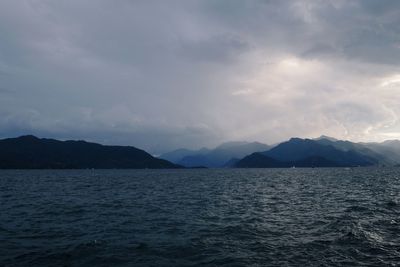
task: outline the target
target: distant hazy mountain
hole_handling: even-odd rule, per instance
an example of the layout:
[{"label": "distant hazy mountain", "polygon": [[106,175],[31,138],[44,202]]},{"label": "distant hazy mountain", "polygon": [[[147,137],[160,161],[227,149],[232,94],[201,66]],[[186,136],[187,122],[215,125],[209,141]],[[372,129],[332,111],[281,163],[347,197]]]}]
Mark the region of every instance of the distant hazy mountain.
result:
[{"label": "distant hazy mountain", "polygon": [[0,140],[0,168],[31,169],[58,168],[64,169],[67,168],[75,169],[90,168],[136,168],[179,168],[180,166],[161,159],[155,158],[144,151],[134,147],[124,146],[108,146],[82,141],[60,141],[52,139],[40,139],[31,135]]},{"label": "distant hazy mountain", "polygon": [[163,159],[176,163],[182,160],[184,157],[194,155],[202,155],[206,154],[210,152],[210,150],[206,148],[203,148],[199,150],[192,150],[181,148],[183,149],[179,149],[169,152],[165,153],[159,156],[159,158]]},{"label": "distant hazy mountain", "polygon": [[391,147],[395,149],[400,151],[400,140],[387,140],[381,143],[380,144],[384,146]]},{"label": "distant hazy mountain", "polygon": [[245,156],[255,152],[265,151],[270,148],[268,145],[257,142],[228,142],[220,145],[214,149],[210,150],[206,149],[202,149],[197,151],[184,150],[182,149],[167,153],[160,156],[160,158],[166,159],[178,164],[188,167],[200,166],[211,167],[226,167],[230,166],[239,159],[245,157]]},{"label": "distant hazy mountain", "polygon": [[383,165],[393,165],[399,162],[388,154],[383,151],[379,152],[376,150],[371,148],[371,143],[357,143],[329,138],[321,138],[316,140],[321,144],[330,145],[340,150],[345,151],[355,151],[360,154],[373,159],[375,163]]},{"label": "distant hazy mountain", "polygon": [[379,164],[378,160],[368,155],[361,154],[355,150],[350,149],[346,150],[339,149],[330,144],[325,144],[320,140],[327,140],[327,142],[336,142],[326,139],[315,140],[307,139],[293,138],[288,141],[284,142],[265,152],[253,154],[246,157],[236,163],[235,167],[288,167],[292,166],[305,167],[323,167],[346,166],[366,166]]},{"label": "distant hazy mountain", "polygon": [[400,141],[398,140],[388,140],[380,143],[362,143],[364,146],[377,153],[382,155],[392,163],[400,164]]},{"label": "distant hazy mountain", "polygon": [[233,158],[231,159],[225,163],[223,167],[230,168],[230,167],[234,167],[238,161],[239,161],[241,160],[237,158]]}]

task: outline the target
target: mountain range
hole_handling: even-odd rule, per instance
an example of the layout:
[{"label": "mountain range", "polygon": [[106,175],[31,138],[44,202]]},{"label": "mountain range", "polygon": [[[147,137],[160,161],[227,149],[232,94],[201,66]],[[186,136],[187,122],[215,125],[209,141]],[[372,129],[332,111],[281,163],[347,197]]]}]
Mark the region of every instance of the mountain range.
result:
[{"label": "mountain range", "polygon": [[102,168],[106,169],[115,168],[130,168],[134,169],[145,168],[165,169],[191,167],[228,168],[276,168],[299,167],[345,167],[368,166],[400,166],[400,140],[390,140],[379,143],[358,143],[340,140],[325,136],[313,139],[292,138],[284,142],[272,146],[257,142],[230,142],[224,143],[212,149],[202,148],[198,150],[180,149],[163,154],[159,158],[155,157],[144,151],[131,146],[109,146],[83,141],[61,141],[53,139],[40,138],[30,135],[0,140],[0,169],[67,169]]},{"label": "mountain range", "polygon": [[254,153],[245,157],[236,163],[234,167],[247,168],[284,167],[289,167],[293,166],[300,167],[344,167],[367,166],[391,166],[400,164],[400,145],[397,147],[392,145],[389,149],[387,142],[379,143],[355,143],[348,141],[344,141],[322,136],[320,138],[312,139],[307,139],[293,138],[274,147],[269,150],[262,152]]},{"label": "mountain range", "polygon": [[31,135],[15,138],[11,138],[0,140],[0,169],[74,169],[97,168],[107,169],[116,168],[130,168],[134,169],[143,168],[167,169],[174,168],[181,168],[181,166],[172,163],[165,160],[156,158],[144,151],[134,147],[124,146],[108,146],[82,141],[60,141],[52,139],[41,139]]},{"label": "mountain range", "polygon": [[195,150],[180,149],[167,153],[163,154],[159,157],[161,158],[186,167],[195,167],[200,166],[216,168],[214,167],[229,167],[233,165],[242,158],[255,152],[261,152],[270,149],[270,146],[257,142],[228,142],[220,145],[213,149],[201,148],[203,149]]},{"label": "mountain range", "polygon": [[188,167],[198,166],[215,167],[256,168],[277,167],[343,167],[366,166],[394,166],[400,164],[400,141],[396,140],[391,140],[380,143],[358,143],[340,140],[327,136],[323,135],[317,138],[311,139],[292,138],[289,140],[272,146],[256,142],[233,142],[225,143],[213,149],[204,148],[197,150],[180,149],[161,155],[160,157],[180,165]]}]

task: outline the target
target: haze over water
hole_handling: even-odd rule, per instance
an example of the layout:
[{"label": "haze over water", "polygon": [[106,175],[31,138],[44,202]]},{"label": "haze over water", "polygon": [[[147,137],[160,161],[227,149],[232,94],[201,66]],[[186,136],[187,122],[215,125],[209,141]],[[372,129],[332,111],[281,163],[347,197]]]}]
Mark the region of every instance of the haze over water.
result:
[{"label": "haze over water", "polygon": [[178,170],[54,170],[0,171],[0,196],[1,202],[0,225],[0,266],[192,266],[211,265],[234,266],[386,266],[400,263],[399,225],[400,221],[400,168],[340,168],[298,169],[237,169]]}]

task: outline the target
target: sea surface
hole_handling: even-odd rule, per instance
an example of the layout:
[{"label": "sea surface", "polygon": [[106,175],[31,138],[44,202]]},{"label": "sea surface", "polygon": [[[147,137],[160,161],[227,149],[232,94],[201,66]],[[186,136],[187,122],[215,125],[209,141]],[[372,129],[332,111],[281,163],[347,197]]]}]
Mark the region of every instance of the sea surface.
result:
[{"label": "sea surface", "polygon": [[400,266],[400,168],[338,168],[298,169],[208,169],[176,170],[16,170],[0,171],[0,266],[348,266]]}]

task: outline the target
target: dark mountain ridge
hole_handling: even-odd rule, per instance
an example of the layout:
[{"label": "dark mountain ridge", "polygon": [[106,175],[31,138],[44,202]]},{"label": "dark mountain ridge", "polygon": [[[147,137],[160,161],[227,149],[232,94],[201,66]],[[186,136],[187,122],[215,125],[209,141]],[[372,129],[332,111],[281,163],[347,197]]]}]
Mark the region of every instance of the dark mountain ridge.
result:
[{"label": "dark mountain ridge", "polygon": [[374,159],[367,156],[362,155],[354,150],[343,151],[336,148],[330,144],[325,145],[321,144],[317,141],[309,139],[292,138],[288,141],[282,143],[270,150],[262,153],[273,158],[283,161],[296,161],[315,156],[319,156],[331,161],[346,165],[353,165],[355,166],[360,165],[362,166],[367,165],[371,165],[377,163]]},{"label": "dark mountain ridge", "polygon": [[11,138],[0,140],[0,169],[74,169],[97,168],[109,169],[112,168],[131,168],[135,169],[144,168],[179,168],[182,167],[162,159],[155,158],[146,152],[137,148],[128,146],[109,146],[83,141],[61,141],[53,139],[40,138],[30,135],[15,138]]},{"label": "dark mountain ridge", "polygon": [[164,154],[180,164],[172,163],[167,160],[156,158],[144,151],[131,146],[109,146],[83,141],[61,141],[53,139],[40,138],[30,135],[12,138],[0,140],[0,169],[56,169],[113,168],[182,168],[182,164],[188,167],[241,167],[245,168],[298,167],[343,167],[366,166],[399,166],[400,160],[400,140],[391,140],[380,143],[355,143],[348,141],[344,141],[324,136],[314,139],[307,139],[293,138],[272,147],[258,142],[232,142],[224,143],[214,149],[208,149],[204,148],[196,151],[183,149]]},{"label": "dark mountain ridge", "polygon": [[259,167],[263,168],[268,167],[289,167],[293,166],[300,167],[344,167],[365,166],[378,165],[380,160],[367,154],[362,154],[355,150],[350,149],[346,150],[339,149],[331,144],[337,142],[331,139],[321,139],[316,140],[308,139],[293,138],[288,141],[282,143],[267,151],[260,153],[255,153],[244,158],[236,163],[234,167]]}]

